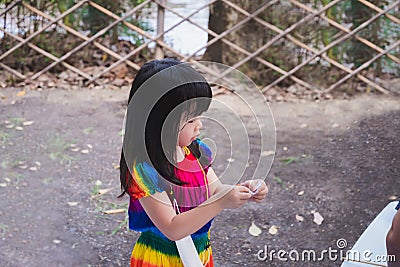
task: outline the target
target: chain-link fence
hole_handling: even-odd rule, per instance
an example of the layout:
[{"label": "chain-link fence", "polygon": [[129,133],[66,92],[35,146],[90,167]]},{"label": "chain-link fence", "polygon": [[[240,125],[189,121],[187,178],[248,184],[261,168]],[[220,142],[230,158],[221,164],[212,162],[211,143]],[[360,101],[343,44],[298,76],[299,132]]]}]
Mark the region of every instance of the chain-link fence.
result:
[{"label": "chain-link fence", "polygon": [[[117,86],[130,83],[135,73],[145,61],[156,58],[174,57],[186,62],[196,62],[202,59],[224,63],[239,69],[256,81],[264,93],[276,86],[290,87],[294,85],[316,93],[328,93],[338,88],[359,88],[387,93],[391,89],[388,82],[398,79],[400,70],[400,55],[399,46],[400,26],[399,11],[400,1],[332,0],[311,1],[285,0],[257,1],[211,0],[188,10],[177,8],[176,3],[163,0],[115,1],[75,1],[71,0],[57,1],[3,1],[0,13],[0,65],[3,75],[3,84],[41,82],[46,86],[57,86],[56,80],[84,85],[112,83]],[[208,40],[189,53],[184,53],[175,48],[173,43],[164,37],[169,33],[186,23],[208,35]],[[208,25],[199,23],[197,15],[205,9],[208,13]],[[168,13],[176,18],[174,23],[166,24],[165,17]],[[186,42],[196,42],[189,37],[182,36]]]}]

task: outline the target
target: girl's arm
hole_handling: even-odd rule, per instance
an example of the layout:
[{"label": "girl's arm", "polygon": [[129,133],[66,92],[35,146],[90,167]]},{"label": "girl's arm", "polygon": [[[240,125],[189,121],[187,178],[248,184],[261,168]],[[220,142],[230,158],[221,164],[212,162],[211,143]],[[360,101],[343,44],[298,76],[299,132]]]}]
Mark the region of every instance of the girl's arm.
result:
[{"label": "girl's arm", "polygon": [[207,177],[210,191],[210,195],[212,196],[217,193],[222,189],[226,188],[230,188],[232,187],[231,185],[223,184],[221,182],[213,170],[210,166],[207,173]]},{"label": "girl's arm", "polygon": [[149,217],[158,229],[170,240],[176,241],[197,231],[224,209],[237,208],[243,205],[251,196],[247,187],[241,186],[229,186],[221,189],[202,204],[195,208],[177,215],[166,192],[156,193],[150,196],[138,199]]},{"label": "girl's arm", "polygon": [[[266,196],[268,192],[268,189],[264,181],[259,179],[255,179],[257,180],[249,180],[239,184],[246,187],[252,191],[256,190],[257,185],[259,186],[257,190],[250,200],[251,201],[257,202],[261,202]],[[231,185],[223,184],[221,182],[211,167],[208,170],[207,177],[209,185],[210,190],[210,194],[211,196],[219,192],[221,189],[233,187]]]}]

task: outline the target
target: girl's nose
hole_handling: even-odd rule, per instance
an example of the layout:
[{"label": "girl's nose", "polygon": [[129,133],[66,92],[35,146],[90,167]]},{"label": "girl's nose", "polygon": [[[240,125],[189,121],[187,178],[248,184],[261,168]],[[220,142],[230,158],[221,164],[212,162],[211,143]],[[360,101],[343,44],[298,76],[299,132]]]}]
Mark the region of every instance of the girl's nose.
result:
[{"label": "girl's nose", "polygon": [[201,129],[203,125],[200,119],[199,118],[197,125],[196,124],[197,129]]}]

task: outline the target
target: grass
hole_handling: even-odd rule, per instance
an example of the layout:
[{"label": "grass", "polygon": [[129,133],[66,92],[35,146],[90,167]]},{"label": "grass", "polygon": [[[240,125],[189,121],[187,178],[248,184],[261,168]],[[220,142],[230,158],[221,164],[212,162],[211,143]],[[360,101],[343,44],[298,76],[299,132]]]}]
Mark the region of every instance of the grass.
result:
[{"label": "grass", "polygon": [[127,226],[128,222],[128,216],[126,216],[124,220],[125,221],[123,221],[114,229],[113,230],[111,233],[111,235],[114,235],[125,226]]},{"label": "grass", "polygon": [[7,225],[0,223],[0,236],[2,236],[6,234],[8,227]]},{"label": "grass", "polygon": [[89,127],[84,129],[83,128],[83,132],[85,135],[92,134],[90,133],[94,132],[94,128],[93,127]]},{"label": "grass", "polygon": [[284,165],[288,165],[292,163],[297,162],[299,161],[299,157],[285,157],[287,158],[283,158],[278,161],[282,162]]},{"label": "grass", "polygon": [[1,144],[5,144],[7,141],[11,136],[10,134],[0,131],[0,140]]},{"label": "grass", "polygon": [[57,135],[50,139],[50,140],[48,144],[47,149],[49,153],[49,157],[53,160],[59,159],[61,165],[66,163],[68,166],[72,164],[72,162],[76,160],[76,158],[65,154],[64,153],[71,145],[72,144],[76,142],[72,141],[67,141],[66,138],[58,135]]},{"label": "grass", "polygon": [[288,190],[288,187],[285,185],[283,180],[279,177],[275,176],[274,179],[274,180],[286,190]]}]

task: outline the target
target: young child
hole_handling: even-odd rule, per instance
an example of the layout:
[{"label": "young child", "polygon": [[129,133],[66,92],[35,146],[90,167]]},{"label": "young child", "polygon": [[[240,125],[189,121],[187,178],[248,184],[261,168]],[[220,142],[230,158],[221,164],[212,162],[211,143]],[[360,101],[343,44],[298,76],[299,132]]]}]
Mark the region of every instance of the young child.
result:
[{"label": "young child", "polygon": [[[120,163],[120,176],[122,191],[121,197],[126,193],[130,196],[129,215],[129,228],[141,233],[133,249],[131,256],[131,266],[183,266],[175,241],[191,235],[197,252],[204,266],[214,266],[210,241],[210,228],[213,218],[224,209],[232,209],[240,207],[249,200],[259,202],[265,198],[268,190],[263,180],[247,181],[239,185],[230,185],[222,184],[211,167],[212,156],[209,147],[198,138],[202,124],[199,116],[208,109],[212,98],[211,88],[203,76],[188,65],[172,59],[150,61],[143,65],[134,79],[129,97],[123,148]],[[176,209],[172,203],[177,203]]]}]

